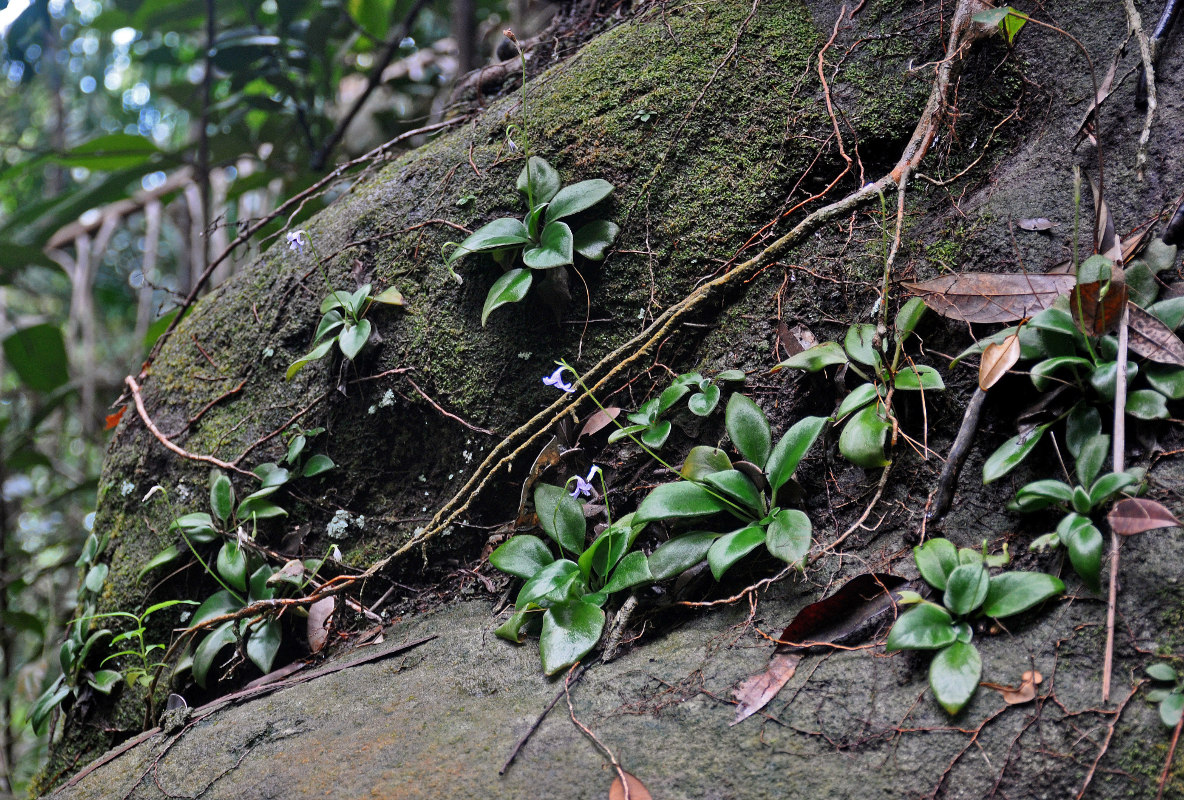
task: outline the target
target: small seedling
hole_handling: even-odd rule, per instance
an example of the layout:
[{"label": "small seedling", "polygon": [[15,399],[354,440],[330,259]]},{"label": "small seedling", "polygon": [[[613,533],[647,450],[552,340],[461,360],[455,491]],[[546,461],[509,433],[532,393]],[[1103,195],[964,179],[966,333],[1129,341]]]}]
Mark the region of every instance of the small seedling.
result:
[{"label": "small seedling", "polygon": [[726,370],[711,378],[705,378],[697,372],[686,373],[678,376],[658,397],[647,401],[635,412],[628,414],[627,419],[631,424],[613,431],[608,438],[609,444],[637,434],[642,444],[654,450],[660,449],[665,443],[672,429],[671,421],[661,419],[662,415],[674,406],[680,399],[689,394],[688,408],[693,414],[703,417],[710,415],[717,406],[721,396],[720,382],[744,381],[745,375],[741,370]]},{"label": "small seedling", "polygon": [[1160,717],[1165,726],[1175,729],[1184,714],[1184,681],[1173,667],[1163,661],[1149,665],[1145,670],[1148,676],[1160,686],[1147,692],[1146,698],[1149,702],[1157,703]]}]

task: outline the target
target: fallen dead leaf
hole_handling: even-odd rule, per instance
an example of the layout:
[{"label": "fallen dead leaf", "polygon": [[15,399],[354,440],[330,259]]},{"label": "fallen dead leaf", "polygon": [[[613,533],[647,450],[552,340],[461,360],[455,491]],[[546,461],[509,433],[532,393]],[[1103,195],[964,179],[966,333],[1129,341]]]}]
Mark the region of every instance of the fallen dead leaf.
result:
[{"label": "fallen dead leaf", "polygon": [[738,702],[736,715],[729,726],[735,725],[757,712],[771,701],[794,675],[798,664],[804,656],[802,653],[775,653],[766,671],[749,677],[738,686],[732,695]]},{"label": "fallen dead leaf", "polygon": [[1127,498],[1117,502],[1106,517],[1113,531],[1120,535],[1128,536],[1163,527],[1181,526],[1182,524],[1167,508],[1157,501],[1144,498]]},{"label": "fallen dead leaf", "polygon": [[1128,347],[1135,353],[1156,362],[1180,366],[1184,366],[1184,342],[1160,320],[1134,303],[1128,301],[1128,326],[1129,334]]},{"label": "fallen dead leaf", "polygon": [[1085,328],[1085,333],[1097,336],[1111,332],[1117,328],[1122,312],[1128,301],[1128,290],[1125,283],[1116,279],[1109,281],[1097,281],[1076,285],[1070,295],[1070,308],[1074,321]]},{"label": "fallen dead leaf", "polygon": [[1059,224],[1052,221],[1046,218],[1038,218],[1022,219],[1016,223],[1019,228],[1026,231],[1044,231],[1049,230],[1055,227]]},{"label": "fallen dead leaf", "polygon": [[[652,796],[641,781],[628,772],[622,771],[625,776],[628,787],[628,800],[652,800]],[[610,789],[609,800],[624,800],[627,796],[619,774],[615,777]]]},{"label": "fallen dead leaf", "polygon": [[992,689],[1000,693],[1005,703],[1009,705],[1016,705],[1029,702],[1036,697],[1036,686],[1043,682],[1043,677],[1040,672],[1028,670],[1022,673],[1020,687],[1014,687],[986,682],[981,682],[981,686]]},{"label": "fallen dead leaf", "polygon": [[988,344],[982,354],[979,373],[979,386],[985,392],[998,382],[1007,371],[1018,362],[1021,354],[1020,335],[1016,333],[1006,337],[1002,342]]},{"label": "fallen dead leaf", "polygon": [[940,315],[968,322],[990,323],[1015,321],[1028,317],[1051,306],[1058,297],[1069,293],[1076,284],[1076,276],[1067,274],[1020,274],[965,273],[944,276],[920,283],[904,283],[904,287],[923,299],[926,305]]},{"label": "fallen dead leaf", "polygon": [[335,608],[335,597],[329,596],[310,604],[308,611],[307,636],[311,652],[316,653],[323,649],[328,639],[330,622]]},{"label": "fallen dead leaf", "polygon": [[114,428],[118,425],[127,409],[126,404],[117,411],[111,414],[106,415],[105,430],[110,430]]},{"label": "fallen dead leaf", "polygon": [[577,440],[586,436],[590,436],[602,430],[613,422],[621,414],[621,407],[609,407],[599,409],[588,417],[576,438]]}]

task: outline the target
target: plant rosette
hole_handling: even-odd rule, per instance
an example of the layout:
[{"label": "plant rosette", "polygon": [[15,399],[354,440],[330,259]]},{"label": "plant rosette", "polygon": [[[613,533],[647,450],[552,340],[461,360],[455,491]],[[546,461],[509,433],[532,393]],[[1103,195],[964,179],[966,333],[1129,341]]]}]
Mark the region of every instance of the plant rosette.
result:
[{"label": "plant rosette", "polygon": [[636,435],[643,445],[654,450],[660,449],[666,442],[672,429],[671,421],[660,418],[684,397],[688,396],[687,407],[696,416],[705,417],[711,414],[718,405],[722,392],[719,384],[723,382],[744,382],[745,376],[741,370],[726,370],[711,378],[706,378],[696,372],[680,374],[660,395],[647,401],[635,412],[628,414],[627,419],[631,424],[614,430],[608,437],[608,442],[612,443]]},{"label": "plant rosette", "polygon": [[910,595],[903,602],[914,606],[898,617],[889,634],[886,645],[887,652],[903,650],[935,650],[929,669],[929,683],[936,699],[949,715],[956,715],[976,693],[981,677],[981,656],[972,641],[974,629],[968,620],[978,617],[1000,619],[1021,613],[1065,591],[1060,578],[1043,573],[1012,571],[991,575],[989,568],[1005,564],[1008,556],[989,556],[968,548],[958,548],[946,539],[932,539],[914,550],[915,563],[923,579],[941,595],[941,602],[924,600],[920,595]]}]

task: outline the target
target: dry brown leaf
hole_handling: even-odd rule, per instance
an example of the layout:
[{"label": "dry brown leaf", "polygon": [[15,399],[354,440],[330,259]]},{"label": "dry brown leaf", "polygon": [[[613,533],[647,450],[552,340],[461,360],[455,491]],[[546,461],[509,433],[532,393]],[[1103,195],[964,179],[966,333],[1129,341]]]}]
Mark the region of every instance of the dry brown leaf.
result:
[{"label": "dry brown leaf", "polygon": [[1033,700],[1036,696],[1036,686],[1043,682],[1043,676],[1037,671],[1025,671],[1021,677],[1021,683],[1019,687],[1014,687],[986,682],[983,682],[979,685],[995,690],[1000,693],[1005,703],[1012,705],[1022,704]]},{"label": "dry brown leaf", "polygon": [[1026,231],[1044,231],[1049,230],[1055,227],[1059,224],[1052,221],[1046,218],[1040,218],[1022,219],[1016,223],[1019,228]]},{"label": "dry brown leaf", "polygon": [[[652,800],[652,796],[642,782],[630,773],[622,770],[628,785],[628,800]],[[619,774],[615,777],[610,789],[609,800],[625,800],[626,796]]]},{"label": "dry brown leaf", "polygon": [[1077,282],[1075,276],[1066,274],[1020,274],[964,273],[956,275],[947,275],[920,283],[904,283],[905,288],[922,298],[926,305],[940,315],[969,322],[991,323],[1016,321],[1028,317],[1051,306],[1058,297],[1069,293]]},{"label": "dry brown leaf", "polygon": [[585,436],[593,435],[611,424],[621,413],[621,407],[609,407],[599,409],[588,417],[576,438],[577,440]]},{"label": "dry brown leaf", "polygon": [[1070,294],[1070,309],[1074,320],[1084,327],[1087,333],[1097,336],[1111,332],[1117,328],[1124,307],[1128,300],[1128,290],[1125,283],[1114,280],[1109,281],[1097,281],[1077,285]]},{"label": "dry brown leaf", "polygon": [[789,327],[783,322],[779,322],[777,328],[778,341],[786,353],[787,357],[791,357],[819,344],[817,338],[808,328],[800,324]]},{"label": "dry brown leaf", "polygon": [[1002,342],[988,344],[982,354],[979,375],[979,385],[982,390],[986,391],[999,381],[1006,372],[1020,360],[1021,347],[1018,333],[1007,336]]},{"label": "dry brown leaf", "polygon": [[1129,316],[1128,322],[1129,338],[1128,345],[1130,350],[1141,356],[1156,362],[1180,366],[1184,366],[1184,342],[1175,333],[1156,317],[1132,302],[1128,302]]},{"label": "dry brown leaf", "polygon": [[316,653],[323,649],[328,639],[330,622],[335,608],[335,597],[329,596],[316,601],[308,607],[307,636],[311,652]]},{"label": "dry brown leaf", "polygon": [[1116,264],[1121,264],[1124,253],[1121,238],[1117,235],[1113,217],[1096,181],[1090,176],[1089,180],[1093,195],[1095,211],[1095,240],[1097,253],[1109,259]]},{"label": "dry brown leaf", "polygon": [[794,675],[797,665],[803,657],[803,653],[778,653],[773,656],[766,671],[750,677],[740,684],[732,695],[738,702],[736,715],[730,725],[735,725],[757,712],[771,701]]},{"label": "dry brown leaf", "polygon": [[1126,536],[1132,535],[1163,527],[1181,526],[1181,522],[1164,506],[1159,502],[1143,498],[1127,498],[1117,502],[1106,517],[1114,533]]}]

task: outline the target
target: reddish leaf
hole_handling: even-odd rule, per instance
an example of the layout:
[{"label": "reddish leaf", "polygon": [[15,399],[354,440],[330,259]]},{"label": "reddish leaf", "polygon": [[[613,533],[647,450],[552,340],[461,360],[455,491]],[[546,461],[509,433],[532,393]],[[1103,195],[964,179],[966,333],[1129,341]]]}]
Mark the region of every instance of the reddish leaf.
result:
[{"label": "reddish leaf", "polygon": [[329,627],[335,607],[335,599],[332,595],[321,599],[311,604],[308,610],[307,635],[311,653],[317,653],[326,645],[329,633]]},{"label": "reddish leaf", "polygon": [[1113,531],[1118,534],[1128,536],[1163,527],[1179,526],[1182,524],[1167,508],[1157,501],[1141,498],[1128,498],[1117,502],[1106,517]]},{"label": "reddish leaf", "polygon": [[905,288],[922,298],[926,305],[940,315],[969,322],[993,323],[1014,321],[1028,317],[1051,306],[1057,298],[1070,292],[1076,283],[1076,276],[1064,274],[1029,275],[1025,274],[965,273],[958,275],[947,275],[921,283],[904,283]]},{"label": "reddish leaf", "polygon": [[904,578],[889,574],[865,573],[850,580],[833,594],[802,609],[782,633],[777,652],[786,653],[806,649],[819,644],[834,644],[846,641],[867,630],[870,624],[893,609],[896,604],[890,592],[906,582]]},{"label": "reddish leaf", "polygon": [[608,407],[603,409],[599,409],[588,417],[576,438],[577,440],[583,437],[592,435],[602,430],[609,425],[620,415],[621,411],[620,407]]},{"label": "reddish leaf", "polygon": [[126,404],[117,411],[106,416],[105,430],[110,430],[114,428],[118,425],[127,409]]},{"label": "reddish leaf", "polygon": [[750,677],[740,684],[732,695],[738,702],[736,715],[730,725],[735,725],[757,712],[766,705],[775,697],[794,674],[797,666],[805,654],[799,653],[775,653],[766,671]]},{"label": "reddish leaf", "polygon": [[795,324],[791,329],[783,322],[779,322],[777,328],[778,341],[786,353],[787,357],[791,357],[818,344],[818,340],[810,330],[801,324]]},{"label": "reddish leaf", "polygon": [[1128,301],[1128,291],[1125,283],[1114,280],[1109,281],[1096,281],[1075,286],[1070,296],[1070,309],[1074,320],[1087,334],[1100,335],[1110,332],[1117,328],[1123,309]]},{"label": "reddish leaf", "polygon": [[1129,315],[1128,326],[1129,334],[1128,347],[1135,353],[1156,362],[1180,366],[1184,366],[1184,342],[1169,328],[1157,318],[1132,302],[1128,302]]},{"label": "reddish leaf", "polygon": [[[628,800],[652,800],[652,796],[641,781],[631,774],[622,770],[625,776],[628,787]],[[625,800],[626,793],[619,774],[615,777],[610,789],[609,800]]]},{"label": "reddish leaf", "polygon": [[1021,351],[1018,333],[1006,337],[1002,342],[988,344],[982,354],[979,373],[979,386],[984,391],[990,389],[1020,359]]}]

